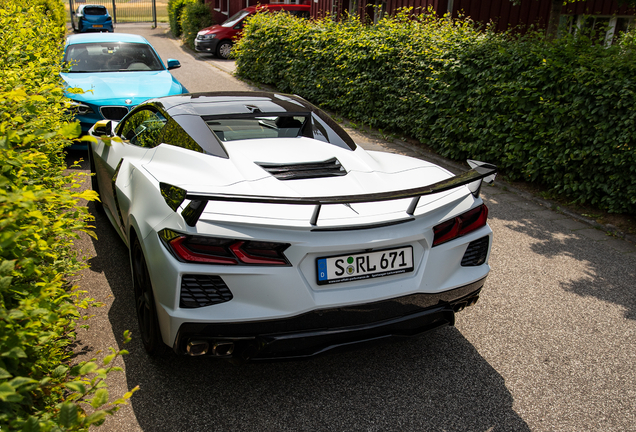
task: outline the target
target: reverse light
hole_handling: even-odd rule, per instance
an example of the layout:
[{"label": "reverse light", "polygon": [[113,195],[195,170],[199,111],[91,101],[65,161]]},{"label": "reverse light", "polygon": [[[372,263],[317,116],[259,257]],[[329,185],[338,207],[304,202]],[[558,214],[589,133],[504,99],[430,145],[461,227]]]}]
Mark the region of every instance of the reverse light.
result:
[{"label": "reverse light", "polygon": [[164,244],[173,254],[176,258],[183,262],[207,264],[234,265],[290,265],[283,253],[290,245],[286,243],[251,241],[201,236],[184,235],[165,229],[158,233]]},{"label": "reverse light", "polygon": [[434,234],[433,247],[452,240],[467,234],[480,228],[486,225],[488,213],[487,207],[483,204],[454,218],[437,225],[433,228]]}]

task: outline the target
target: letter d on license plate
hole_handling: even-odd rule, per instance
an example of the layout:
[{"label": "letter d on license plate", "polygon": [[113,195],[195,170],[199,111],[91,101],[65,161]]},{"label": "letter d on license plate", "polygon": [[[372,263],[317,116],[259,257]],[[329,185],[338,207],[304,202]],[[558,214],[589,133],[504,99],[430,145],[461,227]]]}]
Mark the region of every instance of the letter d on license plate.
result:
[{"label": "letter d on license plate", "polygon": [[321,258],[317,258],[317,274],[318,278],[317,283],[321,285],[381,277],[413,271],[413,253],[411,245],[399,248],[391,249],[386,250]]}]

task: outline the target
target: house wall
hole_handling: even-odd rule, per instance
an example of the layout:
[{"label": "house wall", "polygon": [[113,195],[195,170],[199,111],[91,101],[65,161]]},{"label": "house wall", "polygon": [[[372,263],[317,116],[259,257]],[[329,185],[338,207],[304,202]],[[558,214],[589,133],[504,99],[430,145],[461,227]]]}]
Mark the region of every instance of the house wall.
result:
[{"label": "house wall", "polygon": [[[380,5],[387,14],[394,14],[398,8],[411,7],[417,10],[426,11],[430,6],[439,15],[444,15],[451,7],[453,17],[468,16],[474,20],[485,23],[492,21],[496,24],[497,29],[501,31],[517,26],[527,27],[534,25],[546,27],[549,17],[551,0],[521,0],[520,4],[515,5],[509,0],[311,0],[311,17],[319,18],[331,15],[340,20],[347,11],[353,11],[372,23],[374,15],[374,5]],[[562,13],[568,15],[597,14],[609,16],[613,15],[634,16],[635,12],[625,6],[619,7],[617,0],[588,0],[571,3],[563,7]]]},{"label": "house wall", "polygon": [[428,10],[430,6],[436,12],[441,11],[442,16],[447,10],[448,4],[448,0],[352,0],[311,0],[311,16],[315,18],[319,18],[331,16],[338,20],[342,19],[347,13],[365,17],[371,20],[374,15],[375,6],[381,7],[387,14],[393,14],[397,10],[401,8],[412,7],[416,12]]},{"label": "house wall", "polygon": [[240,10],[250,6],[254,6],[258,4],[267,4],[271,2],[267,0],[205,0],[205,4],[210,8],[215,23],[220,24]]},{"label": "house wall", "polygon": [[[491,21],[495,22],[498,30],[503,31],[510,27],[520,26],[527,27],[535,25],[544,28],[548,22],[550,12],[551,0],[522,0],[519,5],[514,5],[510,0],[454,0],[453,17],[463,14],[469,16],[476,21],[487,23]],[[575,2],[562,7],[562,14],[571,15],[591,14],[598,15],[634,15],[634,11],[630,11],[628,7],[619,7],[617,0],[589,0]]]}]

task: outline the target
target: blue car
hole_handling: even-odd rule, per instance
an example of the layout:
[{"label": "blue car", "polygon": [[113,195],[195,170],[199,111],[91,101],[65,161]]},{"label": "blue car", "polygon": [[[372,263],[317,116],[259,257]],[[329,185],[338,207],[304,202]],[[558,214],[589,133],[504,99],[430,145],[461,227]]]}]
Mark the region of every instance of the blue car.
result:
[{"label": "blue car", "polygon": [[108,12],[107,8],[101,5],[88,4],[79,6],[76,15],[78,22],[78,27],[76,30],[81,33],[90,31],[107,32],[112,32],[114,31],[112,19]]},{"label": "blue car", "polygon": [[187,89],[168,71],[182,66],[178,60],[168,59],[166,67],[150,43],[144,38],[138,35],[115,33],[74,34],[67,38],[63,60],[71,66],[68,71],[60,74],[65,84],[67,97],[69,97],[84,134],[98,121],[103,119],[119,121],[135,106],[151,98],[188,93]]}]

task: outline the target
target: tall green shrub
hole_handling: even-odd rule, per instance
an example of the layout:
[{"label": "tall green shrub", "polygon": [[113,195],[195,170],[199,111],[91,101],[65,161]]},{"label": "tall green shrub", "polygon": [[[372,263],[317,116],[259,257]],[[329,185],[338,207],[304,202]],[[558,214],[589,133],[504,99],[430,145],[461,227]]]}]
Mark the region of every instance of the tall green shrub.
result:
[{"label": "tall green shrub", "polygon": [[101,424],[107,414],[112,414],[132,393],[111,401],[105,382],[106,375],[114,370],[111,361],[123,351],[114,351],[103,359],[100,366],[94,361],[71,365],[69,344],[73,342],[82,310],[97,304],[68,283],[70,277],[86,266],[73,249],[73,242],[81,231],[90,233],[91,216],[79,201],[96,198],[93,191],[78,192],[80,175],[66,173],[64,148],[81,131],[67,111],[59,77],[65,28],[57,13],[63,9],[61,2],[33,0],[19,1],[0,0],[0,96],[0,252],[0,429],[38,431],[61,430],[87,430],[91,424]]},{"label": "tall green shrub", "polygon": [[183,10],[188,4],[196,2],[196,0],[168,0],[168,15],[170,27],[172,33],[174,37],[180,37],[182,34],[181,19]]},{"label": "tall green shrub", "polygon": [[338,24],[330,20],[306,21],[283,14],[258,14],[249,21],[234,51],[239,75],[303,97],[353,120],[413,137],[435,148],[440,154],[455,159],[476,158],[496,163],[508,177],[540,183],[577,202],[588,203],[613,212],[636,212],[636,87],[636,52],[633,38],[625,37],[622,43],[608,48],[591,39],[566,37],[551,42],[534,33],[523,37],[481,29],[469,20],[450,20],[429,15],[414,17],[403,13],[367,27],[354,18]]},{"label": "tall green shrub", "polygon": [[194,49],[194,41],[199,30],[214,24],[213,18],[208,5],[196,2],[187,4],[183,10],[181,17],[180,25],[182,29],[182,38],[187,45],[192,49]]}]

